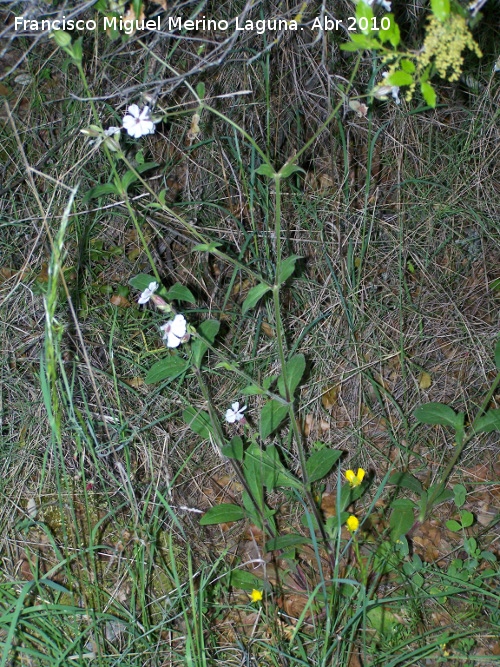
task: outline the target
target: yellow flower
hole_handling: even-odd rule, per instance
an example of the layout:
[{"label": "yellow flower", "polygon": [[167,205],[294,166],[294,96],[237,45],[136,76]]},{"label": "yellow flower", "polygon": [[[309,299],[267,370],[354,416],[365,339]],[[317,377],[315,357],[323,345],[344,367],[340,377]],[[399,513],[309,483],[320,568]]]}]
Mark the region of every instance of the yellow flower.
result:
[{"label": "yellow flower", "polygon": [[254,602],[258,602],[262,600],[263,598],[263,592],[256,589],[253,589],[251,593],[249,596],[253,603]]},{"label": "yellow flower", "polygon": [[358,530],[359,526],[359,521],[357,517],[353,515],[350,515],[347,520],[346,523],[348,530],[352,533],[356,532]]},{"label": "yellow flower", "polygon": [[364,469],[358,468],[356,475],[353,470],[346,470],[345,476],[351,487],[356,487],[360,485],[366,473]]}]

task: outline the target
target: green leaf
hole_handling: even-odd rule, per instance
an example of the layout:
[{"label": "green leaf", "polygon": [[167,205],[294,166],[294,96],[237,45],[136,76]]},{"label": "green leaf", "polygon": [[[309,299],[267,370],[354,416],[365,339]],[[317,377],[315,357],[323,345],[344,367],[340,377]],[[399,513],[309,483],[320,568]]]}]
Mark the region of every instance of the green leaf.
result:
[{"label": "green leaf", "polygon": [[167,298],[172,301],[173,300],[191,303],[194,304],[196,303],[196,299],[192,293],[188,288],[184,286],[179,283],[175,283],[172,287],[170,287],[167,293]]},{"label": "green leaf", "polygon": [[205,83],[203,82],[199,82],[196,87],[196,92],[200,101],[204,99],[205,95]]},{"label": "green leaf", "polygon": [[342,451],[329,449],[322,449],[311,454],[306,463],[306,469],[308,482],[312,483],[326,476],[330,472],[334,465],[342,455]]},{"label": "green leaf", "polygon": [[209,509],[200,520],[200,525],[204,526],[237,521],[245,518],[245,511],[239,506],[228,503],[223,503]]},{"label": "green leaf", "polygon": [[289,472],[281,462],[276,447],[272,445],[268,446],[266,449],[262,449],[254,443],[247,450],[245,456],[245,464],[250,463],[257,478],[270,490],[280,487],[291,488],[295,488],[302,491],[303,487],[302,483],[295,478],[293,474]]},{"label": "green leaf", "polygon": [[495,363],[497,370],[500,371],[500,335],[499,337],[496,344],[494,353]]},{"label": "green leaf", "polygon": [[[379,40],[383,43],[389,41],[394,48],[398,46],[400,42],[400,30],[398,25],[395,19],[393,14],[387,14],[390,24],[388,29],[383,29],[379,30],[378,35]],[[405,66],[401,63],[403,70],[411,73]],[[408,60],[403,62],[409,62]]]},{"label": "green leaf", "polygon": [[458,421],[458,415],[447,405],[435,402],[431,402],[417,407],[414,413],[415,418],[420,422],[426,424],[451,426],[452,428],[456,428]]},{"label": "green leaf", "polygon": [[264,163],[263,162],[255,171],[255,173],[261,175],[271,178],[275,178],[276,174],[277,175],[271,165]]},{"label": "green leaf", "polygon": [[295,265],[297,260],[301,258],[299,257],[301,256],[293,255],[283,261],[278,269],[276,283],[279,286],[283,284],[293,273],[295,270]]},{"label": "green leaf", "polygon": [[248,385],[248,386],[242,389],[240,393],[243,395],[248,395],[248,396],[265,394],[265,390],[260,387],[256,385]]},{"label": "green leaf", "polygon": [[53,30],[50,36],[56,43],[59,47],[63,48],[69,46],[71,43],[71,35],[63,30],[57,29]]},{"label": "green leaf", "polygon": [[389,484],[393,484],[401,488],[406,488],[421,496],[423,488],[421,482],[414,476],[409,473],[405,472],[394,472],[390,477],[388,481]]},{"label": "green leaf", "polygon": [[[380,43],[374,39],[366,36],[362,34],[350,33],[352,43],[342,44],[340,48],[343,50],[352,51],[370,49],[377,49],[381,47]],[[355,48],[352,48],[354,44]]]},{"label": "green leaf", "polygon": [[459,532],[462,528],[461,524],[454,520],[447,520],[445,524],[447,528],[453,532]]},{"label": "green leaf", "polygon": [[277,429],[288,414],[288,406],[278,402],[275,400],[269,400],[264,406],[261,411],[260,420],[260,437],[264,440]]},{"label": "green leaf", "polygon": [[[360,0],[356,6],[356,19],[357,25],[359,29],[364,34],[371,34],[371,23],[374,16],[371,6],[366,3],[362,0]],[[360,26],[360,19],[367,19],[362,22],[366,26],[363,30]]]},{"label": "green leaf", "polygon": [[413,502],[407,499],[397,499],[391,503],[391,508],[392,510],[389,523],[391,530],[391,536],[394,542],[400,537],[410,531],[414,524],[415,519],[414,514],[414,510],[415,506]]},{"label": "green leaf", "polygon": [[279,536],[266,542],[264,548],[266,552],[269,552],[279,550],[286,550],[299,545],[307,544],[311,544],[311,539],[296,533],[290,533],[288,534]]},{"label": "green leaf", "polygon": [[431,0],[431,7],[432,11],[437,18],[442,22],[446,20],[450,14],[450,0]]},{"label": "green leaf", "polygon": [[294,173],[299,172],[299,171],[305,173],[305,170],[292,163],[291,164],[287,163],[281,168],[281,169],[279,173],[279,177],[284,179],[288,177]]},{"label": "green leaf", "polygon": [[222,454],[228,458],[233,459],[239,461],[243,461],[243,442],[240,436],[234,436],[229,444],[225,446],[221,449]]},{"label": "green leaf", "polygon": [[463,528],[467,528],[471,526],[474,522],[474,516],[471,512],[466,510],[462,510],[460,513],[462,526]]},{"label": "green leaf", "polygon": [[[453,498],[453,491],[450,489],[444,488],[438,496],[433,499],[433,506],[434,506],[447,501]],[[428,496],[429,498],[433,495],[435,490],[440,486],[439,483],[429,486],[428,490]]]},{"label": "green leaf", "polygon": [[394,72],[389,76],[384,79],[384,84],[392,86],[398,86],[398,87],[410,85],[413,83],[413,76],[410,74],[402,70],[399,70]]},{"label": "green leaf", "polygon": [[466,500],[467,492],[466,487],[461,484],[456,484],[453,488],[454,500],[456,507],[460,507],[464,504]]},{"label": "green leaf", "polygon": [[[296,354],[286,364],[286,374],[290,397],[292,397],[303,376],[305,370],[306,364],[305,358],[303,354]],[[278,388],[280,393],[283,398],[286,398],[285,384],[283,379],[283,375],[280,375],[278,379]]]},{"label": "green leaf", "polygon": [[412,75],[415,71],[415,65],[413,61],[405,59],[402,59],[400,63],[401,67],[402,70]]},{"label": "green leaf", "polygon": [[269,585],[258,577],[245,570],[235,569],[230,572],[229,579],[229,586],[246,591],[250,592],[255,589],[258,590],[262,590],[269,589]]},{"label": "green leaf", "polygon": [[206,252],[213,253],[217,248],[222,247],[223,244],[216,242],[212,242],[208,243],[198,244],[192,248],[192,251]]},{"label": "green leaf", "polygon": [[220,321],[216,320],[205,320],[200,325],[197,330],[198,337],[193,342],[191,347],[192,351],[192,357],[194,365],[200,369],[204,354],[209,349],[209,345],[213,344],[220,327]]},{"label": "green leaf", "polygon": [[178,356],[171,356],[155,363],[148,372],[145,378],[145,384],[154,384],[162,381],[168,378],[172,379],[177,377],[186,371],[189,367],[189,362]]},{"label": "green leaf", "polygon": [[500,430],[500,409],[489,409],[485,414],[474,421],[474,433],[487,433]]},{"label": "green leaf", "polygon": [[420,86],[422,95],[425,101],[431,108],[435,108],[437,99],[436,93],[432,85],[427,82],[421,81]]},{"label": "green leaf", "polygon": [[189,407],[183,411],[183,420],[192,430],[204,439],[209,439],[212,432],[212,427],[209,414],[203,411],[198,410],[193,407]]},{"label": "green leaf", "polygon": [[110,183],[106,183],[104,184],[95,186],[88,191],[84,198],[84,202],[107,195],[112,194],[118,194],[118,191],[114,184]]},{"label": "green leaf", "polygon": [[249,292],[242,305],[242,314],[245,314],[249,309],[253,308],[262,297],[271,289],[267,284],[261,283],[251,288]]},{"label": "green leaf", "polygon": [[149,287],[150,282],[157,282],[155,277],[145,274],[139,274],[129,279],[129,284],[133,287],[142,292]]}]

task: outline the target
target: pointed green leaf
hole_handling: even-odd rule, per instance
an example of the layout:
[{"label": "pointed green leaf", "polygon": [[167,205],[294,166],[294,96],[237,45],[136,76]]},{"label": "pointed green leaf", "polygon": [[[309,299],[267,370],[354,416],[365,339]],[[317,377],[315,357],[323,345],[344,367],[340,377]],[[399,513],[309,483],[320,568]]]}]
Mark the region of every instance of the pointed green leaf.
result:
[{"label": "pointed green leaf", "polygon": [[487,433],[500,430],[500,409],[490,409],[482,416],[475,420],[474,425],[474,433],[480,433],[484,432]]},{"label": "pointed green leaf", "polygon": [[295,270],[296,261],[301,258],[297,255],[293,255],[283,260],[278,270],[277,275],[276,284],[280,286],[292,275]]},{"label": "pointed green leaf", "polygon": [[261,283],[251,288],[249,292],[242,305],[242,314],[245,314],[249,309],[253,308],[262,297],[271,289],[268,285]]},{"label": "pointed green leaf", "polygon": [[426,82],[421,81],[420,86],[422,95],[425,101],[431,108],[435,108],[437,99],[436,93],[432,85]]},{"label": "pointed green leaf", "polygon": [[260,420],[260,435],[263,441],[264,440],[277,429],[288,414],[288,406],[278,402],[275,400],[269,400],[264,406],[261,411]]},{"label": "pointed green leaf", "polygon": [[412,75],[415,71],[415,65],[411,60],[403,59],[402,59],[400,63],[402,70]]},{"label": "pointed green leaf", "polygon": [[222,503],[211,508],[200,518],[200,525],[211,525],[230,522],[238,521],[245,518],[245,511],[239,506],[228,503]]},{"label": "pointed green leaf", "polygon": [[277,175],[273,168],[269,164],[263,163],[255,170],[255,173],[261,175],[271,178],[273,178]]},{"label": "pointed green leaf", "polygon": [[384,84],[395,86],[405,86],[413,84],[413,76],[407,72],[399,70],[392,73],[391,75],[384,79]]},{"label": "pointed green leaf", "polygon": [[409,489],[415,493],[420,496],[422,493],[423,488],[421,482],[415,477],[409,473],[405,472],[394,472],[390,477],[388,481],[389,484],[393,484],[401,488],[405,488]]},{"label": "pointed green leaf", "polygon": [[213,344],[220,327],[220,321],[216,320],[204,320],[197,329],[197,336],[193,342],[191,347],[192,351],[192,357],[194,365],[198,368],[200,368],[204,356],[210,345]]},{"label": "pointed green leaf", "polygon": [[132,184],[138,180],[138,177],[135,172],[136,171],[128,170],[123,175],[120,180],[120,185],[117,184],[121,191],[126,193],[128,189]]},{"label": "pointed green leaf", "polygon": [[445,425],[454,428],[458,425],[458,415],[447,405],[435,402],[431,402],[417,407],[414,413],[415,418],[421,423]]},{"label": "pointed green leaf", "polygon": [[240,393],[243,395],[251,396],[254,395],[260,395],[265,394],[265,390],[260,387],[256,385],[248,385],[248,386],[242,389]]},{"label": "pointed green leaf", "polygon": [[269,552],[279,550],[285,550],[305,544],[311,544],[311,539],[296,533],[291,533],[279,536],[266,542],[264,548],[266,552]]},{"label": "pointed green leaf", "polygon": [[106,183],[104,184],[95,186],[88,191],[84,198],[84,202],[107,195],[112,194],[118,194],[118,191],[115,185],[111,183]]},{"label": "pointed green leaf", "polygon": [[432,11],[437,18],[442,22],[446,20],[450,14],[450,0],[431,0],[431,7]]},{"label": "pointed green leaf", "polygon": [[303,169],[292,163],[290,164],[286,163],[281,169],[279,173],[280,178],[284,179],[288,177],[294,173],[299,172],[299,171],[305,173],[304,169]]},{"label": "pointed green leaf", "polygon": [[222,246],[222,244],[217,242],[211,242],[209,243],[199,244],[193,247],[191,251],[207,252],[211,253],[213,252],[218,248]]},{"label": "pointed green leaf", "polygon": [[407,499],[397,499],[391,503],[391,508],[392,510],[389,523],[391,530],[391,536],[394,541],[409,532],[413,526],[415,521],[414,512],[415,506],[413,502]]},{"label": "pointed green leaf", "polygon": [[194,304],[196,303],[196,299],[192,293],[188,288],[184,286],[179,283],[175,283],[172,287],[170,287],[167,293],[167,298],[171,301],[173,300],[186,302]]},{"label": "pointed green leaf", "polygon": [[171,356],[155,363],[148,372],[145,378],[145,384],[154,384],[169,378],[172,379],[177,377],[186,371],[189,367],[189,362],[178,356]]},{"label": "pointed green leaf", "polygon": [[[389,41],[393,47],[397,47],[400,42],[400,30],[398,25],[394,18],[394,14],[388,14],[387,17],[389,21],[389,28],[379,30],[378,35],[379,40],[383,43]],[[404,62],[411,62],[406,60],[407,61],[402,61],[401,66],[404,71],[409,71],[403,63]],[[413,71],[415,69],[413,66]]]},{"label": "pointed green leaf", "polygon": [[500,337],[499,335],[495,348],[494,356],[495,358],[495,364],[498,371],[500,371]]},{"label": "pointed green leaf", "polygon": [[[292,397],[303,376],[305,370],[306,364],[305,358],[303,354],[296,354],[286,364],[286,374],[289,390],[290,397]],[[280,375],[278,379],[278,388],[280,393],[283,398],[286,398],[285,384],[284,385],[283,375]]]},{"label": "pointed green leaf", "polygon": [[223,455],[228,458],[240,461],[244,460],[243,459],[243,442],[240,436],[234,436],[229,444],[225,446],[221,449]]},{"label": "pointed green leaf", "polygon": [[183,418],[185,423],[196,433],[204,439],[209,439],[212,432],[212,427],[209,414],[206,412],[198,410],[193,407],[190,407],[183,411]]},{"label": "pointed green leaf", "polygon": [[276,447],[272,446],[262,449],[254,443],[247,450],[245,456],[245,464],[251,464],[256,478],[261,480],[261,484],[265,485],[268,490],[280,487],[293,488],[303,491],[303,486],[301,482],[295,478],[293,474],[289,472],[281,462]]},{"label": "pointed green leaf", "polygon": [[271,588],[269,584],[250,572],[239,569],[234,569],[230,571],[229,580],[229,586],[235,588],[250,592],[255,589],[258,590],[267,590]]},{"label": "pointed green leaf", "polygon": [[321,479],[329,473],[334,465],[342,455],[342,451],[329,449],[325,449],[315,452],[310,456],[306,463],[306,468],[308,480],[311,483]]},{"label": "pointed green leaf", "polygon": [[145,274],[139,274],[129,279],[129,284],[138,290],[142,292],[149,287],[150,282],[157,282],[156,278],[153,276]]},{"label": "pointed green leaf", "polygon": [[[373,11],[370,5],[366,3],[362,0],[360,0],[356,6],[356,19],[359,30],[364,34],[369,34],[371,31],[371,23],[374,16]],[[360,19],[364,19],[362,23],[365,27],[362,29],[360,26]]]}]

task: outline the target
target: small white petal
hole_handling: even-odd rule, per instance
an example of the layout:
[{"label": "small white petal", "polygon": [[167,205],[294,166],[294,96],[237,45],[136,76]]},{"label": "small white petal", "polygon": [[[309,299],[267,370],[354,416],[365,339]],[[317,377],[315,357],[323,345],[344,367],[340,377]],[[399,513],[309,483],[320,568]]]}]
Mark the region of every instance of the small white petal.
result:
[{"label": "small white petal", "polygon": [[128,114],[135,118],[139,118],[140,114],[140,111],[138,105],[134,104],[133,104],[129,106],[128,110]]},{"label": "small white petal", "polygon": [[160,328],[164,333],[163,338],[167,347],[172,348],[178,347],[181,343],[187,331],[187,323],[183,315],[177,314],[174,319],[161,326]]}]

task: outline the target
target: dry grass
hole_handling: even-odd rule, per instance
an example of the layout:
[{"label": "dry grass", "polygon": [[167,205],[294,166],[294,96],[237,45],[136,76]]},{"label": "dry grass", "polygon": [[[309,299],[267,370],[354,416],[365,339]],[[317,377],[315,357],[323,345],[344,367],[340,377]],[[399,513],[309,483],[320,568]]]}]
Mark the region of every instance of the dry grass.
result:
[{"label": "dry grass", "polygon": [[[189,406],[207,408],[196,381],[164,388],[142,384],[148,368],[163,354],[156,328],[162,319],[150,310],[136,308],[134,291],[119,308],[109,300],[134,274],[151,270],[124,203],[83,199],[88,189],[107,180],[109,169],[101,151],[88,144],[79,131],[94,121],[80,80],[53,44],[42,40],[0,90],[7,100],[0,130],[0,154],[3,160],[0,211],[0,285],[3,538],[0,546],[5,582],[29,579],[29,571],[48,572],[64,554],[77,554],[57,581],[77,592],[86,607],[142,623],[135,639],[128,644],[121,632],[106,644],[108,650],[153,651],[141,664],[182,664],[187,616],[171,621],[170,593],[182,581],[181,610],[193,603],[188,567],[194,566],[198,582],[223,563],[225,549],[236,560],[241,530],[199,529],[197,512],[241,492],[217,449],[200,440],[183,423],[182,410]],[[303,258],[298,273],[283,297],[288,345],[307,356],[307,377],[297,402],[301,420],[312,414],[306,447],[318,439],[346,453],[344,467],[365,466],[379,483],[392,463],[410,470],[423,481],[437,480],[453,448],[448,432],[434,428],[411,429],[416,405],[439,400],[471,414],[484,397],[495,374],[492,352],[499,328],[499,293],[494,281],[500,278],[497,79],[483,75],[483,91],[464,100],[459,89],[442,87],[443,108],[413,114],[414,105],[377,103],[371,118],[359,118],[345,106],[302,159],[305,175],[285,182],[283,246]],[[200,143],[190,146],[188,133],[194,108],[188,87],[205,78],[207,100],[252,136],[279,166],[312,136],[337,101],[337,86],[349,77],[353,58],[341,54],[327,36],[312,45],[303,34],[288,36],[259,59],[253,57],[262,44],[253,34],[242,35],[221,62],[211,34],[202,37],[209,68],[199,56],[200,42],[135,35],[128,43],[112,42],[102,35],[87,46],[86,74],[105,127],[116,123],[127,104],[148,94],[169,119],[141,143],[145,157],[160,165],[147,180],[156,193],[166,188],[170,208],[213,239],[220,240],[254,270],[270,273],[275,259],[272,227],[273,195],[253,174],[256,155],[225,121],[204,114]],[[168,286],[177,281],[190,287],[198,301],[187,313],[193,325],[211,316],[223,321],[218,345],[259,379],[277,373],[274,313],[266,304],[242,318],[240,306],[251,285],[229,265],[191,249],[195,241],[171,213],[149,210],[140,190],[132,197],[158,271]],[[56,317],[62,328],[61,360],[69,385],[59,384],[64,411],[60,451],[52,440],[40,383],[40,357],[44,347],[47,268],[51,253],[48,232],[57,232],[70,187],[80,185],[66,239],[65,277],[78,318],[75,322],[62,290]],[[470,508],[485,515],[485,540],[498,555],[494,534],[498,512],[497,476],[498,438],[495,433],[472,440],[452,478],[480,494]],[[221,415],[243,388],[239,378],[219,368],[206,378],[214,409]],[[231,616],[212,647],[214,660],[240,660],[239,650],[227,643],[238,622]],[[29,498],[34,498],[47,533],[24,529]],[[27,46],[19,38],[3,56],[4,65],[14,65]],[[248,398],[250,422],[257,422],[261,400]],[[20,72],[30,73],[33,82],[21,87],[13,79]],[[369,67],[361,70],[357,92],[366,90]],[[283,525],[296,523],[294,511],[283,510]],[[432,615],[421,610],[423,628],[432,627]],[[422,372],[430,374],[432,386],[421,388]],[[291,450],[289,467],[298,469],[298,454]],[[90,629],[80,647],[92,650]],[[149,631],[157,644],[146,649]],[[337,486],[333,475],[325,490]],[[265,655],[266,665],[280,661]],[[424,531],[422,554],[429,545]],[[230,98],[243,89],[252,93]]]}]

